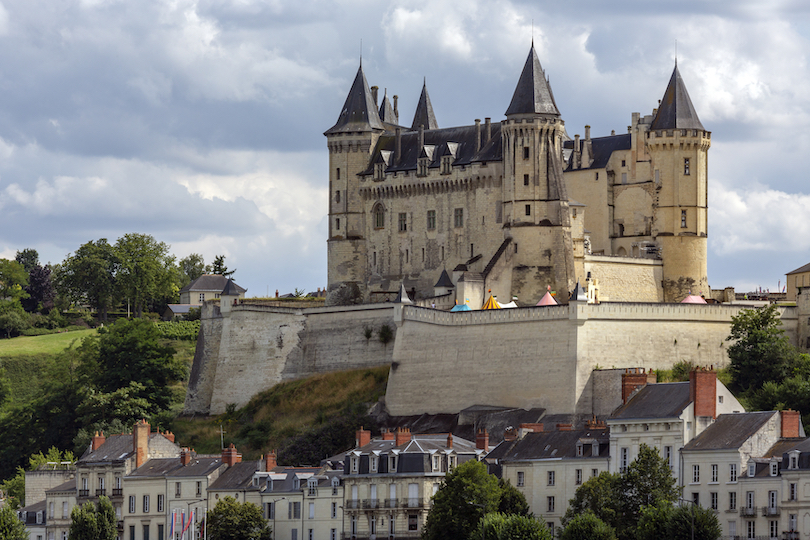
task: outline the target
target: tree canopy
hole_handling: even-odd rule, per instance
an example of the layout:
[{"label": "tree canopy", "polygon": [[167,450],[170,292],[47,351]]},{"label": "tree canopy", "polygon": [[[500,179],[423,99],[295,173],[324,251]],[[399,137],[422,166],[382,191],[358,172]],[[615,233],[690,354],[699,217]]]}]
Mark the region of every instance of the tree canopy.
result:
[{"label": "tree canopy", "polygon": [[95,242],[91,241],[79,247],[72,256],[68,256],[58,268],[56,274],[56,286],[58,291],[72,302],[89,304],[95,308],[101,320],[106,322],[108,309],[115,304],[120,296],[116,281],[116,274],[121,263],[115,249],[104,237]]},{"label": "tree canopy", "polygon": [[222,275],[227,277],[231,276],[235,273],[236,269],[232,270],[228,270],[228,268],[225,264],[225,255],[217,255],[211,268],[211,273],[213,274]]},{"label": "tree canopy", "polygon": [[117,522],[114,508],[107,497],[101,496],[98,505],[91,502],[75,506],[71,513],[71,525],[68,540],[117,540]]},{"label": "tree canopy", "polygon": [[560,534],[560,540],[616,540],[616,534],[613,528],[600,519],[592,511],[587,511],[577,515],[567,522]]},{"label": "tree canopy", "polygon": [[479,522],[471,537],[474,540],[553,540],[553,535],[550,529],[543,523],[531,516],[494,512],[485,515]]},{"label": "tree canopy", "polygon": [[0,539],[7,540],[29,540],[29,535],[22,521],[17,516],[15,509],[8,505],[0,507]]},{"label": "tree canopy", "polygon": [[174,257],[169,254],[169,245],[157,241],[151,235],[133,233],[129,233],[118,239],[115,246],[120,261],[120,265],[117,277],[119,290],[125,299],[131,302],[135,316],[140,318],[148,300],[172,295],[175,278],[174,269]]},{"label": "tree canopy", "polygon": [[215,507],[209,511],[206,519],[208,536],[209,540],[271,540],[271,531],[262,515],[261,508],[250,502],[241,503],[232,497],[224,497],[218,501]]},{"label": "tree canopy", "polygon": [[9,299],[13,301],[22,299],[28,296],[24,289],[28,284],[28,274],[23,265],[19,262],[6,259],[0,259],[0,300]]}]

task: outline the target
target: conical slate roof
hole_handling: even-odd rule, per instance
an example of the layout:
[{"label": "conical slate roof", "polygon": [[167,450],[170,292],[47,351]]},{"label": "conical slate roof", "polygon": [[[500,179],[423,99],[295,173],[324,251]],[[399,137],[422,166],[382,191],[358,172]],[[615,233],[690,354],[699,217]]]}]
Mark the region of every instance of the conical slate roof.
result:
[{"label": "conical slate roof", "polygon": [[387,89],[386,89],[379,111],[379,115],[382,122],[393,124],[397,124],[398,122],[396,117],[392,106],[390,101],[387,96]]},{"label": "conical slate roof", "polygon": [[395,299],[393,303],[406,304],[411,304],[413,303],[410,299],[403,283],[402,282],[399,293]]},{"label": "conical slate roof", "polygon": [[420,126],[424,126],[424,129],[438,129],[438,125],[426,87],[426,82],[423,82],[423,87],[417,107],[412,125],[412,130],[418,130]]},{"label": "conical slate roof", "polygon": [[505,114],[509,116],[515,114],[545,114],[559,117],[560,113],[557,107],[549,84],[546,78],[533,44],[520,77],[511,102]]},{"label": "conical slate roof", "polygon": [[228,278],[227,282],[221,293],[221,296],[239,296],[243,292],[245,292],[245,289],[243,289],[234,283],[232,279]]},{"label": "conical slate roof", "polygon": [[700,121],[692,103],[676,63],[670,80],[660,105],[656,116],[651,125],[651,130],[679,129],[697,129],[703,131],[704,127]]},{"label": "conical slate roof", "polygon": [[453,288],[455,287],[445,268],[440,276],[439,280],[437,282],[433,287]]},{"label": "conical slate roof", "polygon": [[324,133],[328,134],[346,132],[357,132],[370,131],[374,129],[384,130],[377,110],[375,101],[372,95],[361,64],[337,122],[334,126]]}]

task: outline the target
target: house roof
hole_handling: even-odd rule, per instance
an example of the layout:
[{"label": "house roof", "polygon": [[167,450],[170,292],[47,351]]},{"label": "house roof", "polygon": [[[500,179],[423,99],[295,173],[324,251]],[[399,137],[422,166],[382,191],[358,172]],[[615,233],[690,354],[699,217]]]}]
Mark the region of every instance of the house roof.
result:
[{"label": "house roof", "polygon": [[233,282],[232,278],[228,278],[228,279],[221,293],[222,296],[238,296],[246,291],[237,285]]},{"label": "house roof", "polygon": [[383,126],[361,64],[337,121],[335,125],[325,132],[325,135],[337,133],[354,132],[365,132],[373,130],[384,130]]},{"label": "house roof", "polygon": [[437,282],[433,287],[453,288],[455,287],[445,268],[442,272]]},{"label": "house roof", "polygon": [[[602,137],[598,137],[590,139],[591,147],[591,154],[590,156],[593,160],[588,167],[586,163],[579,169],[573,169],[573,160],[570,159],[565,171],[589,169],[602,169],[606,167],[613,152],[623,150],[629,150],[631,147],[631,134],[623,134]],[[563,147],[573,149],[574,141],[568,140],[563,142]],[[582,145],[586,141],[581,141]]]},{"label": "house roof", "polygon": [[559,117],[560,113],[557,107],[548,81],[532,43],[530,51],[509,106],[505,114],[507,116],[515,114],[525,114],[529,113],[550,115]]},{"label": "house roof", "polygon": [[166,476],[175,477],[207,476],[223,465],[221,457],[204,457],[192,456],[191,460],[187,465],[171,470]]},{"label": "house roof", "polygon": [[161,477],[173,470],[182,466],[179,458],[154,458],[148,460],[140,467],[134,470],[128,477],[137,478]]},{"label": "house roof", "polygon": [[133,437],[131,434],[109,435],[103,444],[93,452],[89,447],[77,462],[79,464],[84,463],[120,461],[125,459],[133,453]]},{"label": "house roof", "polygon": [[810,272],[810,263],[809,263],[805,265],[792,271],[787,273],[786,275],[790,275],[798,273]]},{"label": "house roof", "polygon": [[418,130],[422,125],[426,131],[427,130],[438,129],[438,125],[426,87],[426,81],[423,81],[423,86],[416,110],[411,128],[414,130]]},{"label": "house roof", "polygon": [[693,105],[676,63],[671,78],[650,129],[654,130],[675,129],[693,129],[704,130]]},{"label": "house roof", "polygon": [[784,454],[791,450],[795,450],[799,444],[807,441],[808,439],[804,437],[798,438],[786,438],[778,440],[762,457],[768,458],[775,457],[782,458]]},{"label": "house roof", "polygon": [[221,474],[208,488],[209,491],[218,491],[237,490],[246,489],[252,487],[252,480],[254,473],[260,469],[260,465],[258,461],[247,461],[234,464]]},{"label": "house roof", "polygon": [[75,491],[76,487],[76,479],[72,479],[49,489],[44,492],[51,493],[64,492]]},{"label": "house roof", "polygon": [[667,418],[678,417],[690,403],[690,386],[688,382],[679,382],[677,383],[660,383],[647,385],[639,390],[624,404],[615,410],[608,420],[658,418]]},{"label": "house roof", "polygon": [[[609,445],[609,432],[605,430],[572,430],[570,431],[536,432],[527,434],[499,457],[502,461],[517,460],[559,458],[586,458],[602,456],[606,456]],[[592,455],[592,446],[595,441],[600,447],[598,456]],[[582,441],[582,455],[577,457],[577,445]]]},{"label": "house roof", "polygon": [[[222,275],[214,274],[204,274],[183,288],[182,288],[180,292],[213,292],[220,293],[225,287],[229,279],[229,278]],[[234,285],[240,294],[245,292],[247,290],[235,284]]]},{"label": "house roof", "polygon": [[683,450],[715,450],[734,449],[738,448],[778,412],[774,411],[765,411],[763,412],[739,413],[725,414],[718,416],[716,420],[701,433],[685,446]]},{"label": "house roof", "polygon": [[198,308],[202,306],[199,304],[168,304],[167,309],[171,310],[175,314],[188,314],[191,308]]}]

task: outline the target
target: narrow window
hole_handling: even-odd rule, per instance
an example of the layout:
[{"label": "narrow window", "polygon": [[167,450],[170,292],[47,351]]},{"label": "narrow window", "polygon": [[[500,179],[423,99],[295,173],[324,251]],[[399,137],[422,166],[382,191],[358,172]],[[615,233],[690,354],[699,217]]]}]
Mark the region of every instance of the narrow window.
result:
[{"label": "narrow window", "polygon": [[628,448],[625,447],[620,449],[620,469],[623,473],[625,471],[628,465],[628,456],[629,458],[628,452]]},{"label": "narrow window", "polygon": [[408,263],[409,263],[409,251],[407,248],[405,251],[405,262]]},{"label": "narrow window", "polygon": [[524,474],[526,474],[522,471],[518,471],[517,474],[517,486],[520,487],[524,486]]},{"label": "narrow window", "polygon": [[427,213],[427,229],[430,230],[435,230],[436,226],[436,211],[434,210],[428,210]]},{"label": "narrow window", "polygon": [[665,446],[664,449],[664,457],[669,467],[672,468],[672,446]]},{"label": "narrow window", "polygon": [[530,216],[531,214],[531,206],[530,204],[526,204],[525,207],[525,214],[526,216]]},{"label": "narrow window", "polygon": [[555,484],[555,471],[548,471],[548,486],[554,486]]},{"label": "narrow window", "polygon": [[598,469],[592,469],[591,477],[596,477],[600,474],[599,473]]},{"label": "narrow window", "polygon": [[737,482],[737,475],[738,477],[737,468],[737,464],[730,464],[729,469],[729,482]]},{"label": "narrow window", "polygon": [[457,208],[455,209],[454,210],[454,227],[459,228],[459,227],[463,227],[463,208]]},{"label": "narrow window", "polygon": [[654,174],[655,182],[656,184],[660,184],[660,171],[657,169],[655,169]]},{"label": "narrow window", "polygon": [[445,257],[444,256],[444,246],[442,246],[441,249],[441,258],[443,261]]},{"label": "narrow window", "polygon": [[164,500],[165,498],[163,494],[158,494],[157,497],[157,511],[160,513],[164,512]]},{"label": "narrow window", "polygon": [[711,509],[714,510],[718,510],[718,496],[717,492],[711,492],[710,495],[710,499]]},{"label": "narrow window", "polygon": [[599,179],[599,172],[596,172],[595,175],[595,180],[598,181]]},{"label": "narrow window", "polygon": [[375,228],[380,229],[384,228],[385,216],[385,212],[384,208],[382,204],[378,204],[375,208],[373,213],[374,215],[374,224]]},{"label": "narrow window", "polygon": [[205,301],[205,293],[199,293],[199,301],[202,303],[206,302]]},{"label": "narrow window", "polygon": [[143,512],[148,514],[149,510],[149,495],[144,495],[143,498]]},{"label": "narrow window", "polygon": [[518,245],[516,242],[514,245],[514,253],[517,253],[518,251]]},{"label": "narrow window", "polygon": [[737,496],[736,498],[737,493],[732,491],[733,492],[729,492],[729,510],[733,511],[737,509]]},{"label": "narrow window", "polygon": [[699,465],[695,464],[697,465],[693,465],[693,472],[692,483],[699,483],[700,481],[700,469]]},{"label": "narrow window", "polygon": [[684,175],[690,175],[690,159],[688,158],[684,158]]},{"label": "narrow window", "polygon": [[770,475],[773,476],[777,476],[778,472],[778,463],[773,461],[770,465]]},{"label": "narrow window", "polygon": [[621,160],[621,166],[624,167],[626,166],[626,162],[625,160]]},{"label": "narrow window", "polygon": [[332,502],[331,505],[331,518],[333,518],[333,519],[337,517],[337,504],[336,502]]},{"label": "narrow window", "polygon": [[129,513],[135,513],[135,504],[136,506],[135,496],[131,495],[128,500],[129,502]]},{"label": "narrow window", "polygon": [[712,464],[711,467],[711,478],[710,482],[714,483],[718,482],[718,465],[716,464]]},{"label": "narrow window", "polygon": [[795,483],[790,483],[789,486],[789,500],[793,501],[797,500],[797,484]]},{"label": "narrow window", "polygon": [[529,147],[524,147],[523,150],[523,159],[529,159]]},{"label": "narrow window", "polygon": [[550,496],[548,497],[547,498],[547,510],[550,514],[551,513],[555,512],[555,498],[554,496]]},{"label": "narrow window", "polygon": [[470,258],[473,258],[474,256],[474,244],[471,243],[470,246]]},{"label": "narrow window", "polygon": [[687,211],[685,210],[681,210],[681,228],[686,228],[687,226]]},{"label": "narrow window", "polygon": [[339,180],[340,180],[341,176],[340,175],[341,173],[340,168],[337,168],[336,171],[336,179]]},{"label": "narrow window", "polygon": [[340,230],[340,218],[336,218],[336,230]]},{"label": "narrow window", "polygon": [[528,174],[524,174],[523,180],[523,184],[524,186],[528,186],[529,184],[529,176]]},{"label": "narrow window", "polygon": [[405,213],[399,213],[398,218],[398,228],[399,232],[406,232],[407,230],[407,214]]},{"label": "narrow window", "polygon": [[422,262],[426,261],[425,260],[425,248],[421,248],[422,258]]},{"label": "narrow window", "polygon": [[339,189],[337,192],[336,190],[335,199],[336,203],[340,203],[341,201],[341,193]]},{"label": "narrow window", "polygon": [[581,485],[582,483],[583,478],[582,469],[576,469],[575,474],[575,484],[577,485]]}]

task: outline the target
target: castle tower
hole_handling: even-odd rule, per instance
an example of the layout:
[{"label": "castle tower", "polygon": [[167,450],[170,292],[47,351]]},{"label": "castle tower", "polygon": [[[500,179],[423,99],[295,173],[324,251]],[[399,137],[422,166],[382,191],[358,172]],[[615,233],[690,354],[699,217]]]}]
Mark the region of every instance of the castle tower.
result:
[{"label": "castle tower", "polygon": [[657,202],[654,208],[653,234],[661,247],[663,261],[663,289],[665,302],[679,302],[689,294],[710,294],[707,273],[707,154],[711,141],[711,133],[705,130],[698,117],[676,64],[661,104],[646,136],[647,147],[651,156],[653,173],[657,189]]},{"label": "castle tower", "polygon": [[426,86],[426,81],[423,81],[423,86],[415,113],[411,130],[419,130],[420,127],[427,130],[438,129],[438,125],[429,96]]},{"label": "castle tower", "polygon": [[325,132],[329,153],[329,227],[328,250],[328,290],[330,294],[344,284],[350,286],[349,299],[345,290],[340,299],[327,297],[327,303],[344,303],[361,300],[365,295],[365,284],[366,244],[364,236],[364,216],[359,191],[360,174],[368,165],[369,157],[384,127],[380,119],[376,103],[362,69],[361,64],[336,124]]},{"label": "castle tower", "polygon": [[549,285],[566,297],[576,284],[568,200],[563,175],[562,143],[565,130],[550,87],[533,45],[530,51],[501,128],[504,169],[503,196],[504,227],[512,236],[515,252],[513,262],[512,293],[524,302],[537,302]]}]

